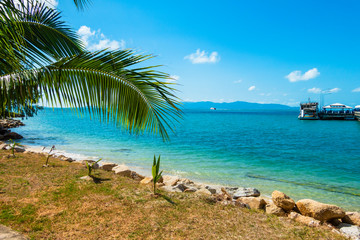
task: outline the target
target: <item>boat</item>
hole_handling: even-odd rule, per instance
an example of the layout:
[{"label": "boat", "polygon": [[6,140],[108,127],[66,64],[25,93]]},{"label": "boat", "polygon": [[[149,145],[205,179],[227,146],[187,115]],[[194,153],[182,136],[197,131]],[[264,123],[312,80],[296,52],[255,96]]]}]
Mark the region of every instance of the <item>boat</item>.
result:
[{"label": "boat", "polygon": [[300,104],[300,113],[298,117],[298,119],[303,120],[317,120],[319,119],[318,110],[318,102],[311,102],[309,98],[309,102],[301,103]]},{"label": "boat", "polygon": [[323,107],[322,110],[319,115],[322,120],[355,120],[353,108],[349,106],[339,103],[334,103]]},{"label": "boat", "polygon": [[360,105],[356,105],[358,106],[355,106],[354,111],[353,109],[354,115],[354,116],[359,122],[360,120]]},{"label": "boat", "polygon": [[211,107],[210,110],[216,110],[216,108],[215,107]]}]

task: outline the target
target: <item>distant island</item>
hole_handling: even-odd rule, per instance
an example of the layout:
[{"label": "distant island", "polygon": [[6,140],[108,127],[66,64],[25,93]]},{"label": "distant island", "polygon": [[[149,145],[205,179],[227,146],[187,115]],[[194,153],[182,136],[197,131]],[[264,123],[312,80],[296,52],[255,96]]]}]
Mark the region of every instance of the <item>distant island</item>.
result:
[{"label": "distant island", "polygon": [[278,104],[267,104],[253,103],[241,101],[232,102],[228,103],[224,102],[225,103],[219,103],[208,101],[202,101],[200,102],[183,102],[183,108],[186,110],[210,110],[210,108],[216,108],[216,110],[295,110],[293,111],[298,110],[298,107],[291,107],[286,105]]}]

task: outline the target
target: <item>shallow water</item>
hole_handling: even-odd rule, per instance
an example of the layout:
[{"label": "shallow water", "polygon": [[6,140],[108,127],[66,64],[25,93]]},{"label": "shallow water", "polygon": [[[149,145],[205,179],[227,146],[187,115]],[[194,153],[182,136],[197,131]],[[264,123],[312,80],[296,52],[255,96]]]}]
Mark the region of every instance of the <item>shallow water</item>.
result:
[{"label": "shallow water", "polygon": [[197,111],[186,111],[183,120],[176,130],[176,135],[171,135],[171,143],[165,143],[159,138],[148,136],[138,136],[130,135],[111,125],[84,117],[79,119],[71,110],[47,109],[39,112],[38,116],[24,120],[25,126],[14,130],[23,135],[23,144],[48,146],[55,145],[58,149],[71,153],[76,157],[99,156],[105,161],[127,164],[136,167],[141,172],[149,173],[154,155],[161,154],[162,167],[167,173],[179,175],[203,182],[237,186],[257,187],[266,196],[276,189],[284,192],[295,199],[308,198],[341,206],[349,210],[360,210],[360,122],[354,121],[301,121],[297,119],[297,112],[276,111],[272,112]]}]

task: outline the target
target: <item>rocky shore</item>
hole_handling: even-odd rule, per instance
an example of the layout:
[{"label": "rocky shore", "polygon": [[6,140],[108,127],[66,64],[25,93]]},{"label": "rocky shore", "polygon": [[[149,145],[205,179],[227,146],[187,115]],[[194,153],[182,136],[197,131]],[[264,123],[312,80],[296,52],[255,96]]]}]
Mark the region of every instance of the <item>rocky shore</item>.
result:
[{"label": "rocky shore", "polygon": [[15,128],[21,126],[22,126],[26,125],[19,120],[13,119],[0,119],[0,140],[5,140],[14,139],[12,140],[18,139],[22,139],[23,137],[19,134],[10,130],[10,128]]},{"label": "rocky shore", "polygon": [[[232,205],[243,208],[253,209],[277,216],[291,219],[293,221],[312,227],[316,227],[325,226],[331,231],[344,235],[355,240],[360,240],[360,212],[347,212],[337,206],[323,203],[310,199],[302,199],[296,202],[284,193],[274,190],[271,197],[262,197],[260,191],[255,188],[231,187],[204,184],[194,182],[189,179],[176,176],[164,175],[157,184],[160,189],[170,192],[190,193],[208,196],[215,203],[225,205]],[[131,178],[145,185],[152,184],[152,177],[148,177],[131,170],[128,166],[102,162],[97,163],[93,160],[85,160],[77,161],[65,155],[61,155],[51,154],[51,157],[57,158],[63,161],[74,162],[81,162],[85,168],[86,163],[93,163],[93,169],[102,169],[106,171],[111,171],[115,174],[121,176]],[[29,148],[16,146],[14,151],[18,152],[33,153],[48,155],[45,151],[31,149]],[[12,147],[4,142],[0,142],[0,149],[9,149]],[[91,178],[82,178],[86,180],[91,180]]]}]

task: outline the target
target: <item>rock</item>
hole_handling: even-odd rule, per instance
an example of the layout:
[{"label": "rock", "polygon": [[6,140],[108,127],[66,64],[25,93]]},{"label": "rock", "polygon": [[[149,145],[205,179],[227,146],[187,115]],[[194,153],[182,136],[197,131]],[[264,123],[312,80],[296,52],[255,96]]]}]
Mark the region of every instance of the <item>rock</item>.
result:
[{"label": "rock", "polygon": [[178,189],[182,192],[184,192],[187,188],[184,184],[180,183],[181,184],[176,184],[178,185],[174,186],[174,189]]},{"label": "rock", "polygon": [[180,189],[172,186],[166,186],[166,185],[160,188],[163,190],[169,192],[182,192]]},{"label": "rock", "polygon": [[266,202],[263,198],[259,197],[241,197],[236,200],[236,202],[241,202],[246,204],[252,209],[264,209],[265,205],[266,207]]},{"label": "rock", "polygon": [[332,219],[327,222],[334,226],[337,226],[341,224],[343,222],[338,219]]},{"label": "rock", "polygon": [[69,162],[74,162],[75,160],[69,157],[65,157],[61,160]]},{"label": "rock", "polygon": [[177,177],[176,176],[164,175],[163,177],[163,181],[166,186],[175,186],[180,179]]},{"label": "rock", "polygon": [[238,207],[251,209],[249,205],[244,203],[240,201],[235,201],[235,206],[239,206]]},{"label": "rock", "polygon": [[84,176],[79,178],[82,180],[89,181],[90,181],[94,180],[89,176]]},{"label": "rock", "polygon": [[354,225],[346,224],[348,223],[343,223],[338,226],[340,232],[346,236],[351,238],[353,240],[360,240],[360,227]]},{"label": "rock", "polygon": [[275,205],[285,210],[285,211],[289,211],[293,209],[295,205],[295,204],[294,200],[289,197],[285,194],[279,191],[274,190],[272,194],[272,199]]},{"label": "rock", "polygon": [[[206,189],[212,194],[216,194],[218,192],[217,189],[211,186],[205,186]],[[220,194],[221,189],[219,192]]]},{"label": "rock", "polygon": [[346,212],[346,213],[345,217],[342,218],[342,222],[354,225],[356,225],[360,226],[360,213],[358,212]]},{"label": "rock", "polygon": [[186,192],[195,192],[199,189],[192,187],[188,187],[183,191]]},{"label": "rock", "polygon": [[151,177],[147,177],[143,178],[140,182],[140,184],[149,184],[153,182],[153,178]]},{"label": "rock", "polygon": [[111,163],[103,163],[101,167],[99,168],[104,170],[107,171],[112,171],[113,168],[117,166],[117,164]]},{"label": "rock", "polygon": [[198,194],[207,195],[212,195],[212,194],[208,189],[204,188],[201,188],[195,192]]},{"label": "rock", "polygon": [[1,225],[0,226],[0,240],[27,240],[29,239],[18,232],[16,232],[9,228],[5,226]]},{"label": "rock", "polygon": [[254,188],[241,188],[237,189],[233,195],[233,198],[236,199],[242,197],[256,197],[260,196],[260,194],[259,190],[258,190]]},{"label": "rock", "polygon": [[281,208],[275,205],[275,204],[271,202],[267,204],[265,208],[266,209],[266,213],[268,214],[272,214],[278,216],[284,216],[286,215],[285,211]]},{"label": "rock", "polygon": [[6,149],[6,148],[8,145],[4,143],[1,143],[0,146],[1,151],[2,150]]},{"label": "rock", "polygon": [[8,133],[4,134],[2,139],[5,140],[13,139],[13,140],[17,139],[21,139],[24,137],[19,134],[15,132],[10,132]]},{"label": "rock", "polygon": [[132,171],[125,165],[119,165],[113,168],[112,169],[113,172],[117,175],[128,177],[131,177],[131,173]]},{"label": "rock", "polygon": [[27,150],[23,147],[17,146],[16,145],[14,149],[16,153],[17,152],[24,152]]},{"label": "rock", "polygon": [[181,182],[183,184],[194,184],[194,182],[189,179],[185,178],[181,178],[180,180],[179,178],[179,182]]},{"label": "rock", "polygon": [[132,171],[130,177],[135,180],[138,181],[142,181],[145,177],[141,175],[134,171]]},{"label": "rock", "polygon": [[295,221],[306,225],[312,227],[316,227],[320,226],[320,221],[317,220],[313,218],[305,216],[302,216],[302,215],[295,212],[292,212],[287,216],[291,219],[295,220]]},{"label": "rock", "polygon": [[312,217],[318,220],[323,221],[327,221],[332,219],[343,218],[345,215],[345,213],[340,207],[333,205],[321,203],[314,200],[308,199],[302,199],[304,200],[299,200],[296,204],[297,207],[302,215]]}]

